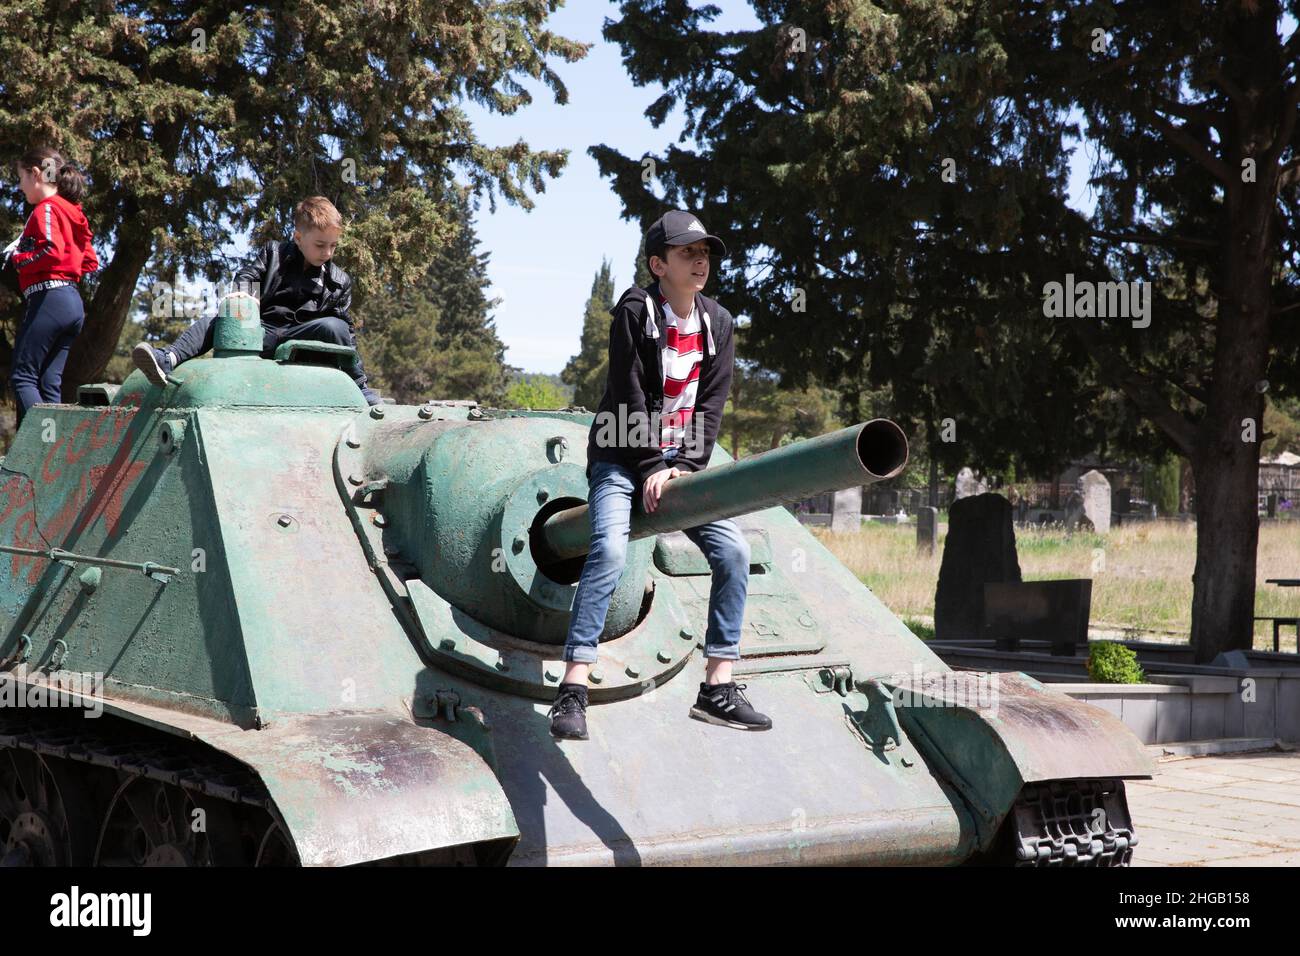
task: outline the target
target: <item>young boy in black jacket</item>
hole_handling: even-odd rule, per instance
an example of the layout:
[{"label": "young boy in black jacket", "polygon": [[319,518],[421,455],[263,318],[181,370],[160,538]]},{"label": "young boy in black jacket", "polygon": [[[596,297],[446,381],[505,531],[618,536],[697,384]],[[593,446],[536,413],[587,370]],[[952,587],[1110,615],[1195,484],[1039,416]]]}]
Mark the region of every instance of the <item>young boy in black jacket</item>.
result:
[{"label": "young boy in black jacket", "polygon": [[[549,717],[554,737],[586,740],[587,675],[595,660],[608,606],[625,564],[631,511],[637,492],[646,512],[656,511],[664,485],[675,477],[707,467],[718,432],[734,366],[733,317],[701,292],[709,276],[710,254],[726,255],[725,246],[690,213],[674,209],[655,222],[646,233],[645,252],[656,281],[646,289],[628,288],[612,311],[607,386],[591,428],[587,453],[592,541],[576,591],[564,653],[567,668]],[[684,531],[708,558],[713,577],[705,642],[706,674],[690,717],[743,731],[770,729],[771,720],[754,709],[730,675],[739,651],[751,552],[735,523],[724,519]]]},{"label": "young boy in black jacket", "polygon": [[[295,209],[293,242],[271,242],[235,273],[236,295],[250,294],[259,299],[260,317],[264,332],[262,357],[271,358],[279,344],[290,339],[322,341],[356,348],[349,312],[351,304],[351,278],[331,260],[342,232],[342,219],[336,207],[323,196],[311,196],[299,203]],[[177,365],[212,349],[215,331],[212,315],[195,320],[169,347],[161,350],[144,341],[133,348],[132,360],[151,383],[162,386]],[[349,373],[370,405],[380,404],[380,395],[368,386],[359,354]]]}]

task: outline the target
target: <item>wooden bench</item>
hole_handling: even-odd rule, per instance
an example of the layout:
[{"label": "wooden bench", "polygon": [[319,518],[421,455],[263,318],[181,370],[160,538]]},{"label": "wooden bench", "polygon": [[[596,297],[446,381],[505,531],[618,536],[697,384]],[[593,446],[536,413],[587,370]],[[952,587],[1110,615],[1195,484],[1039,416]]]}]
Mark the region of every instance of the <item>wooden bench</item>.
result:
[{"label": "wooden bench", "polygon": [[1271,621],[1273,633],[1273,649],[1274,653],[1280,653],[1280,627],[1286,625],[1296,627],[1298,651],[1300,648],[1300,617],[1286,617],[1254,616],[1253,621]]}]

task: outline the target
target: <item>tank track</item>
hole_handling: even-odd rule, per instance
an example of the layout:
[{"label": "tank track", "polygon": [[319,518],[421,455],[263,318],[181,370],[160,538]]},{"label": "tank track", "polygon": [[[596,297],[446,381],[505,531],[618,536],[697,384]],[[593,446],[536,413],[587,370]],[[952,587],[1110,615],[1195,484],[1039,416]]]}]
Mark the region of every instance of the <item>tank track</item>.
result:
[{"label": "tank track", "polygon": [[1119,780],[1080,779],[1029,784],[1023,788],[1007,821],[1014,854],[1014,865],[1047,867],[1064,866],[1113,867],[1128,866],[1138,841],[1128,811],[1123,782]]},{"label": "tank track", "polygon": [[[207,744],[110,716],[92,718],[64,712],[0,709],[0,866],[75,865],[299,866],[300,862],[271,797],[254,770]],[[513,846],[512,839],[445,847],[359,864],[365,866],[462,866],[504,864]],[[185,825],[199,808],[206,816],[206,837],[196,840]],[[170,833],[167,845],[136,848],[142,834]],[[40,791],[45,803],[22,791],[15,798],[14,789]],[[161,820],[140,820],[161,809]],[[37,844],[35,851],[24,840]]]},{"label": "tank track", "polygon": [[[170,736],[141,735],[124,738],[89,729],[89,722],[84,719],[82,728],[63,727],[51,722],[34,721],[27,717],[17,718],[0,710],[0,748],[18,748],[49,757],[81,763],[143,777],[235,804],[246,804],[270,811],[274,809],[273,802],[255,773],[245,766],[217,751],[202,754],[203,745]],[[113,727],[132,726],[118,721],[110,721]]]},{"label": "tank track", "polygon": [[[91,865],[101,863],[152,865],[296,865],[296,857],[280,823],[272,799],[255,772],[243,764],[205,744],[107,716],[91,719],[78,714],[0,709],[0,786],[8,785],[14,792],[0,794],[0,816],[4,805],[28,810],[8,820],[0,819],[0,858],[10,865]],[[132,814],[159,807],[175,838],[168,846],[151,846],[136,859],[109,854],[112,830],[126,847]],[[214,833],[197,841],[185,824],[200,807]],[[135,830],[160,835],[156,820],[135,825]],[[19,846],[17,820],[25,826],[23,836],[37,843]],[[34,807],[28,789],[39,791],[46,805]]]}]

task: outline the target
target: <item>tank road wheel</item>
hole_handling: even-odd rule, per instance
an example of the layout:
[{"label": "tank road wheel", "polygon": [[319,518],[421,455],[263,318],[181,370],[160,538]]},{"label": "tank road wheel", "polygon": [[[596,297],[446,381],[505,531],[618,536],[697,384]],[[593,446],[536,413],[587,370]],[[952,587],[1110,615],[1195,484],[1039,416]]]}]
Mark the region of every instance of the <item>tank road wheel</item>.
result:
[{"label": "tank road wheel", "polygon": [[26,750],[0,749],[0,866],[84,866],[89,860],[94,837],[93,829],[85,824],[95,816],[82,806],[82,791],[70,771],[58,760],[48,761],[37,754]]},{"label": "tank road wheel", "polygon": [[240,829],[228,805],[162,782],[142,777],[131,777],[118,788],[104,817],[94,861],[96,866],[247,866],[248,860],[240,839]]},{"label": "tank road wheel", "polygon": [[280,823],[273,820],[267,828],[262,838],[257,854],[255,865],[261,867],[293,867],[301,865],[296,851]]}]

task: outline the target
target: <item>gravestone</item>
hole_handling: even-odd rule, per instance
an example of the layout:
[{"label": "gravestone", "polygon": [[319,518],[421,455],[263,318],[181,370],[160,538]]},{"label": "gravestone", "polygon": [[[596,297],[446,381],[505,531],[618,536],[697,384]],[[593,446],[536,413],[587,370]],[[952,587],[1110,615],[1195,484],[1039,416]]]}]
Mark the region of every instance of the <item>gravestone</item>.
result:
[{"label": "gravestone", "polygon": [[1087,647],[1092,580],[1084,578],[1026,582],[989,582],[984,587],[984,602],[983,637],[994,640],[999,650],[1019,651],[1021,639],[1050,640],[1052,656],[1074,657],[1076,644]]},{"label": "gravestone", "polygon": [[1079,478],[1078,482],[1084,516],[1088,518],[1096,532],[1100,534],[1108,533],[1110,526],[1112,499],[1110,483],[1100,471],[1090,470]]},{"label": "gravestone", "polygon": [[934,619],[937,640],[972,640],[982,637],[984,584],[990,582],[1022,581],[1017,558],[1010,503],[1000,494],[984,493],[955,501],[949,511],[948,525],[935,599]]},{"label": "gravestone", "polygon": [[1277,493],[1273,492],[1267,495],[1267,518],[1276,518],[1277,514],[1278,497]]},{"label": "gravestone", "polygon": [[831,531],[861,531],[862,495],[862,488],[859,486],[835,492],[833,498],[833,506],[831,524]]},{"label": "gravestone", "polygon": [[968,467],[963,467],[958,473],[955,480],[955,499],[961,499],[983,493],[985,489],[981,483],[976,480],[973,470]]},{"label": "gravestone", "polygon": [[930,506],[922,506],[917,509],[917,551],[926,554],[933,554],[937,545],[937,509]]}]

